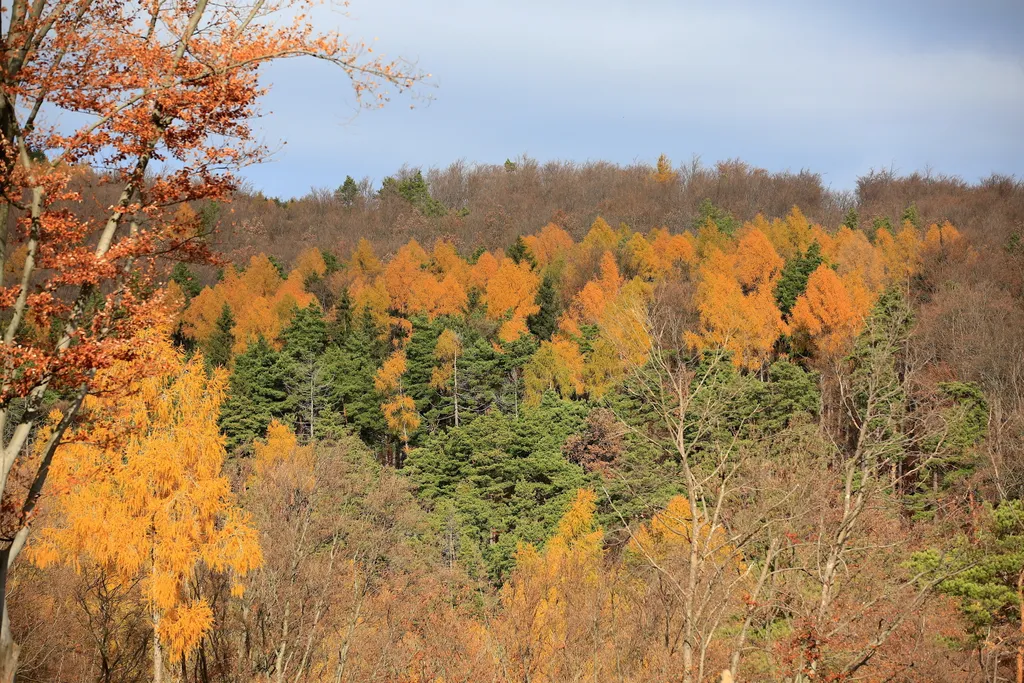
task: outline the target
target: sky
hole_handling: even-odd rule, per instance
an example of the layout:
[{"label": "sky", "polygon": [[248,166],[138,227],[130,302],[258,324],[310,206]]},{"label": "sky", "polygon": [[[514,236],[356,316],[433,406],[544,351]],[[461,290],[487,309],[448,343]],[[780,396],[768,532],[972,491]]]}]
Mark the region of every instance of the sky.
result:
[{"label": "sky", "polygon": [[324,63],[296,59],[278,63],[263,72],[269,89],[256,130],[273,152],[270,161],[244,171],[253,188],[284,199],[340,185],[346,175],[379,181],[405,164],[425,169],[459,160],[491,164],[524,154],[539,160],[651,162],[664,152],[678,165],[698,156],[705,165],[733,157],[773,171],[807,169],[821,174],[826,187],[852,189],[858,176],[876,168],[954,174],[972,182],[996,172],[1024,178],[1024,3],[1020,0],[861,0],[854,2],[783,0],[774,2],[662,0],[352,0],[346,14],[324,6],[314,15],[318,27],[374,42],[376,52],[411,60],[432,76],[418,92],[430,100],[396,97],[383,109],[359,110],[344,74]]}]

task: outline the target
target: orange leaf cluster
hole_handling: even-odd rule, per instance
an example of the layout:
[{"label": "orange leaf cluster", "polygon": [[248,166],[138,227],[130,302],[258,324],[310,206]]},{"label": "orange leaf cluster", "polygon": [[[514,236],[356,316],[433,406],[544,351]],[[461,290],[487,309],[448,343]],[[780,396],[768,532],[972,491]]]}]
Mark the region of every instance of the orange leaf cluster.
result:
[{"label": "orange leaf cluster", "polygon": [[829,356],[839,355],[848,349],[854,338],[861,330],[872,305],[872,297],[856,272],[841,278],[832,268],[822,263],[809,277],[805,293],[798,297],[792,311],[792,324],[795,330],[803,332],[808,335],[817,349]]},{"label": "orange leaf cluster", "polygon": [[[230,266],[217,286],[204,288],[192,301],[181,318],[186,331],[201,343],[205,343],[214,332],[216,322],[226,304],[230,307],[235,320],[233,352],[241,353],[251,340],[260,335],[273,343],[290,321],[295,309],[307,307],[316,299],[304,289],[304,270],[310,267],[310,257],[283,280],[267,257],[261,255],[252,257],[247,268],[241,272]],[[323,258],[317,253],[321,264]]]}]

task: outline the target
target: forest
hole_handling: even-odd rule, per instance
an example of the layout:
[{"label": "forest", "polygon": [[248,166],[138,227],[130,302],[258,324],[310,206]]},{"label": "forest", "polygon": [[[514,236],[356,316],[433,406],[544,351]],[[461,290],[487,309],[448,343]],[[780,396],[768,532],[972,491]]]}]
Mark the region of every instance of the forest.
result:
[{"label": "forest", "polygon": [[[348,249],[305,244],[295,255],[270,251],[206,266],[168,265],[158,297],[165,315],[133,336],[136,352],[97,373],[112,393],[88,398],[49,477],[53,487],[28,550],[31,564],[15,575],[10,608],[22,651],[20,680],[148,680],[157,658],[175,680],[622,681],[733,680],[999,680],[1019,667],[1024,544],[1022,230],[1024,187],[1005,178],[970,187],[948,178],[864,177],[856,194],[819,200],[845,209],[837,225],[823,226],[796,207],[743,220],[707,197],[677,223],[611,227],[599,204],[583,230],[560,214],[529,235],[509,229],[503,249],[454,230],[424,246],[414,237],[394,248],[362,238]],[[445,229],[457,209],[443,204],[418,172],[353,205],[344,185],[326,201],[338,220],[365,221],[400,200],[428,231]],[[177,208],[175,221],[195,226],[208,242],[237,239],[247,203],[262,202],[283,214],[324,197],[284,203],[244,195],[235,203],[198,202]],[[644,189],[683,216],[689,180],[665,156],[647,170]],[[751,168],[739,195],[752,202],[765,173]],[[872,211],[872,194],[902,203],[892,215]],[[61,420],[62,395],[53,391],[47,426]],[[773,179],[783,188],[816,180],[805,175]],[[511,165],[491,171],[510,182],[519,169]],[[725,176],[737,161],[699,172]],[[986,198],[972,214],[972,194]],[[570,182],[587,184],[584,168]]]},{"label": "forest", "polygon": [[429,85],[430,75],[342,33],[321,31],[299,3],[93,0],[13,0],[0,18],[0,456],[0,683],[292,681],[430,683],[1024,681],[1024,180],[997,174],[973,182],[928,171],[870,170],[847,191],[831,188],[816,171],[771,171],[740,161],[541,162],[526,156],[433,168],[403,167],[380,181],[352,178],[289,200],[270,196],[247,184],[241,170],[270,156],[255,124],[267,86],[261,70],[286,58],[315,58],[334,70],[368,110]]}]

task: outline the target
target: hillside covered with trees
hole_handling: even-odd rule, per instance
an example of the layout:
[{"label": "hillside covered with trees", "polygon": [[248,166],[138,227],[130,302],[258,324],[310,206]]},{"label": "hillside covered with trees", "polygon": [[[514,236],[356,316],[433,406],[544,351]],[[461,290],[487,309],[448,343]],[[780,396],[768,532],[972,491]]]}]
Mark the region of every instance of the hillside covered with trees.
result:
[{"label": "hillside covered with trees", "polygon": [[265,196],[239,174],[271,154],[258,123],[272,65],[302,57],[342,80],[355,106],[374,109],[435,83],[414,64],[324,25],[314,3],[246,1],[13,0],[0,10],[0,681],[422,683],[1024,681],[1024,181],[997,174],[975,183],[929,173],[870,172],[846,192],[827,187],[816,172],[769,171],[734,160],[716,164],[539,162],[523,156],[502,163],[401,169],[379,182],[352,178],[292,200]]},{"label": "hillside covered with trees", "polygon": [[[682,222],[641,230],[597,216],[583,232],[552,221],[525,235],[510,225],[501,249],[452,234],[430,242],[360,239],[350,247],[259,253],[209,269],[179,264],[165,272],[166,323],[143,333],[141,354],[102,371],[131,381],[129,393],[90,399],[51,478],[56,489],[11,607],[36,681],[66,675],[128,681],[149,676],[154,649],[183,680],[573,680],[710,680],[726,669],[738,680],[972,680],[1013,671],[1020,648],[1020,580],[1024,549],[1023,384],[1020,216],[1024,190],[1012,180],[969,187],[948,179],[881,176],[863,178],[857,196],[820,199],[816,211],[846,206],[837,225],[820,224],[797,206],[743,220],[706,197]],[[373,216],[400,199],[426,228],[445,220],[428,183],[389,180],[361,214]],[[208,242],[238,239],[238,214],[256,199],[181,208]],[[678,198],[688,177],[663,159],[642,180],[645,193]],[[756,208],[765,174],[752,169],[739,196]],[[914,193],[921,198],[888,215],[867,208]],[[350,221],[343,188],[325,205]],[[308,198],[267,209],[286,214],[316,200]]]}]

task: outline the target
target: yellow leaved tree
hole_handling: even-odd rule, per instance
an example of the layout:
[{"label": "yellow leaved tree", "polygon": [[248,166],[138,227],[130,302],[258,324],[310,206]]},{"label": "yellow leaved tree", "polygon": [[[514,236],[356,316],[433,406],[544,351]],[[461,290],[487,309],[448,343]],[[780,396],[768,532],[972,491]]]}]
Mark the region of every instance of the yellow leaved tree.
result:
[{"label": "yellow leaved tree", "polygon": [[873,303],[873,299],[857,272],[851,272],[842,278],[826,265],[822,263],[809,277],[805,292],[798,297],[792,311],[793,328],[799,334],[805,335],[818,352],[830,358],[837,358],[845,353],[861,330]]},{"label": "yellow leaved tree", "polygon": [[[774,298],[773,289],[778,270],[774,266],[773,251],[766,257],[740,253],[733,257],[714,248],[699,269],[699,279],[695,299],[700,316],[701,326],[697,332],[686,332],[686,339],[693,348],[701,350],[711,347],[721,347],[731,352],[733,364],[752,369],[760,368],[769,358],[776,340],[788,330]],[[758,244],[771,249],[771,244],[758,240]]]},{"label": "yellow leaved tree", "polygon": [[207,377],[201,356],[185,362],[166,340],[161,340],[146,354],[135,361],[118,364],[103,372],[110,376],[133,374],[132,364],[156,365],[165,371],[134,382],[130,393],[117,399],[91,398],[85,408],[95,420],[73,434],[50,472],[53,493],[48,527],[43,529],[32,551],[35,562],[43,566],[64,559],[77,567],[90,566],[127,581],[138,581],[148,604],[154,631],[154,680],[161,681],[164,657],[176,662],[189,654],[214,625],[211,605],[196,590],[196,574],[202,567],[234,576],[232,592],[239,595],[243,589],[238,579],[262,563],[257,533],[249,526],[246,514],[236,506],[233,492],[222,470],[226,453],[217,422],[227,382],[222,369]]},{"label": "yellow leaved tree", "polygon": [[449,329],[445,329],[439,336],[433,355],[439,361],[439,365],[432,370],[430,385],[440,392],[452,394],[454,408],[454,426],[459,427],[458,361],[463,349],[462,342],[457,333]]},{"label": "yellow leaved tree", "polygon": [[606,618],[610,602],[610,583],[603,574],[603,530],[595,523],[596,496],[593,492],[581,489],[558,525],[557,531],[541,552],[529,544],[519,547],[516,557],[516,568],[501,592],[503,611],[493,624],[493,631],[506,659],[503,663],[515,680],[527,680],[542,683],[567,680],[573,677],[583,680],[603,680],[612,672],[601,654],[608,654],[593,626]]},{"label": "yellow leaved tree", "polygon": [[[406,351],[399,349],[386,359],[374,376],[374,387],[384,400],[381,406],[389,429],[402,440],[404,451],[408,449],[411,433],[419,427],[421,420],[414,401],[405,391],[402,379],[407,369]],[[392,464],[399,465],[397,456]]]}]

